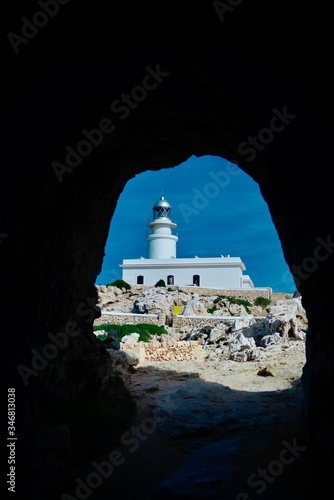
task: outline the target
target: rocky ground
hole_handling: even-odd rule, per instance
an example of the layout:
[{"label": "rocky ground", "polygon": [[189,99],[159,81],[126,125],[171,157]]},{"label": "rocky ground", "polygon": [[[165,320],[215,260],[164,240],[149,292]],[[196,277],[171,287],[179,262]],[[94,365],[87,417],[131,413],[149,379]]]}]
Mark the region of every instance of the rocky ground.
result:
[{"label": "rocky ground", "polygon": [[137,366],[126,376],[129,389],[137,404],[137,419],[118,448],[124,458],[124,463],[114,469],[112,477],[95,493],[97,498],[105,498],[107,491],[113,491],[113,497],[120,500],[191,499],[228,499],[247,500],[257,498],[260,493],[260,499],[296,499],[305,497],[305,478],[303,474],[304,442],[302,415],[303,394],[300,379],[305,361],[304,342],[292,342],[284,347],[275,347],[266,351],[261,360],[243,363],[233,361],[175,362],[152,362]]},{"label": "rocky ground", "polygon": [[[167,312],[172,313],[172,310],[167,310],[174,305],[180,305],[184,308],[191,304],[195,305],[195,310],[195,314],[207,314],[207,308],[214,306],[213,300],[217,298],[217,295],[210,296],[200,294],[204,290],[200,288],[194,288],[193,293],[185,292],[179,289],[174,290],[163,287],[142,287],[138,285],[132,285],[130,289],[121,289],[115,286],[98,285],[97,288],[99,298],[98,305],[103,311],[107,311],[136,313],[140,312],[155,313]],[[289,298],[293,295],[281,292],[283,293],[273,293],[271,298],[273,305],[277,300]],[[216,305],[217,309],[216,313],[230,314],[227,308],[223,306],[220,308]],[[256,307],[252,307],[252,315],[263,314],[263,309]],[[247,313],[243,307],[239,307],[239,310],[232,310],[232,313]],[[193,313],[194,311],[189,311],[189,313]]]},{"label": "rocky ground", "polygon": [[[203,361],[151,361],[128,365],[125,351],[109,351],[115,366],[121,374],[137,405],[136,421],[123,436],[117,450],[121,459],[111,474],[93,494],[92,498],[103,500],[111,495],[117,500],[195,500],[204,499],[249,500],[258,498],[262,500],[297,499],[307,498],[308,479],[305,472],[304,463],[306,453],[303,423],[303,393],[301,378],[305,361],[305,331],[307,324],[300,301],[282,294],[276,297],[260,329],[254,329],[256,347],[252,346],[248,351],[256,355],[235,358],[244,362],[232,360],[232,348],[234,332],[227,332],[221,341],[216,329],[207,337],[201,337],[206,356]],[[229,345],[230,351],[222,351],[220,343],[229,339],[233,339]],[[171,329],[168,337],[179,341],[180,336]],[[240,352],[247,352],[247,346],[236,344]],[[217,342],[208,342],[214,331]],[[187,336],[198,335],[199,331],[195,329]],[[248,341],[251,330],[245,335],[243,342]]]},{"label": "rocky ground", "polygon": [[104,500],[110,492],[116,500],[203,499],[249,500],[258,498],[262,500],[297,499],[307,497],[308,480],[304,469],[305,449],[305,439],[303,425],[303,393],[301,377],[305,360],[305,340],[287,337],[280,342],[259,349],[255,360],[240,362],[209,356],[203,361],[173,361],[145,362],[130,368],[123,364],[124,356],[120,352],[110,351],[115,363],[123,373],[124,379],[137,404],[137,415],[136,420],[117,448],[124,460],[113,470],[113,474],[94,493],[93,498]]}]

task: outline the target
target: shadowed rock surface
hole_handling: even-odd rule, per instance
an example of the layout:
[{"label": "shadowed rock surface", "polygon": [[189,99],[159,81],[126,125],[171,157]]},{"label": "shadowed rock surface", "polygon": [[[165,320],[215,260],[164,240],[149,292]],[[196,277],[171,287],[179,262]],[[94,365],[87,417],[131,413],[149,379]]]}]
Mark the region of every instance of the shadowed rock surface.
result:
[{"label": "shadowed rock surface", "polygon": [[[302,379],[306,402],[304,419],[310,473],[318,490],[331,484],[334,441],[332,422],[333,406],[333,294],[332,139],[332,70],[329,56],[332,34],[330,6],[308,7],[286,1],[238,1],[224,14],[209,1],[166,2],[100,1],[62,4],[57,14],[20,44],[17,55],[6,36],[10,31],[22,35],[23,15],[30,19],[40,7],[33,1],[7,4],[3,32],[5,42],[2,119],[3,159],[0,200],[0,322],[5,340],[2,365],[6,369],[8,387],[16,387],[17,487],[24,499],[58,497],[69,475],[76,474],[66,463],[76,464],[95,453],[100,437],[95,437],[97,422],[92,415],[96,408],[109,418],[116,440],[132,415],[131,398],[115,374],[109,358],[91,333],[93,321],[99,314],[94,283],[100,271],[110,222],[119,196],[127,180],[142,171],[173,167],[193,155],[218,155],[235,163],[257,182],[268,207],[308,316],[307,361]],[[88,131],[101,127],[105,132],[101,143],[79,157],[72,153]],[[146,98],[120,110],[118,100],[146,81],[150,86]],[[49,332],[62,338],[57,352],[44,347],[51,342]],[[71,443],[72,451],[67,461],[58,442]],[[61,176],[50,166],[55,160],[66,166]],[[22,377],[16,368],[21,364],[32,370]],[[75,438],[76,426],[85,415],[85,425]],[[36,352],[44,353],[48,360],[36,362]]]},{"label": "shadowed rock surface", "polygon": [[[157,498],[174,499],[192,498],[197,500],[206,498],[235,500],[239,496],[249,500],[261,493],[261,498],[268,500],[286,498],[306,498],[309,482],[305,473],[305,437],[303,432],[301,407],[303,396],[300,378],[305,360],[305,353],[301,342],[291,342],[289,347],[266,350],[260,361],[243,363],[231,361],[184,361],[146,362],[137,366],[130,376],[128,386],[136,401],[138,410],[133,426],[116,448],[123,456],[124,462],[115,467],[112,474],[94,494],[97,499],[103,499],[110,490],[117,498],[138,500],[145,498],[152,500]],[[105,462],[106,456],[101,456],[97,463]],[[112,357],[118,357],[119,353],[113,352]]]}]

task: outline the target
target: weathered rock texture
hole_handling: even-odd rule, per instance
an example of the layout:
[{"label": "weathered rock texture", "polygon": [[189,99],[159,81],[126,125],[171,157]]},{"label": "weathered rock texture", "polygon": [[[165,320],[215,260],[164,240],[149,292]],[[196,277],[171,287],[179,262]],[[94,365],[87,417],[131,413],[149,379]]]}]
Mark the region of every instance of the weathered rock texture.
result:
[{"label": "weathered rock texture", "polygon": [[[172,327],[166,326],[166,334],[158,336],[152,336],[151,342],[142,342],[138,333],[132,333],[124,336],[118,344],[118,349],[127,351],[129,357],[132,353],[137,364],[145,361],[164,361],[173,360],[177,361],[198,360],[231,360],[240,362],[253,361],[262,357],[264,349],[279,348],[289,348],[295,340],[304,341],[308,327],[306,312],[302,306],[301,297],[291,297],[287,299],[277,301],[263,310],[267,314],[260,317],[254,317],[250,314],[243,317],[228,316],[224,317],[214,316],[214,320],[207,316],[202,316],[199,310],[199,317],[178,316],[174,318]],[[170,304],[169,292],[153,288],[144,297],[150,298],[146,304],[150,304],[152,297],[165,297],[166,307]],[[125,314],[119,317],[123,319],[123,324],[131,324],[137,317]],[[199,304],[199,296],[194,299],[192,293],[186,302],[190,304],[194,300]],[[142,323],[146,323],[147,314],[139,314]],[[109,321],[105,315],[104,321],[114,322],[117,316],[111,316]],[[104,329],[93,332],[98,336],[105,333]],[[124,304],[123,296],[118,294],[119,304]],[[228,309],[228,299],[224,299],[224,303]],[[99,324],[100,318],[94,322]],[[156,301],[152,300],[155,308]],[[159,324],[158,317],[155,324]],[[174,323],[179,324],[176,328]]]},{"label": "weathered rock texture", "polygon": [[[17,55],[8,40],[3,60],[3,161],[0,200],[0,289],[1,325],[6,344],[2,365],[7,367],[9,387],[17,387],[17,432],[20,438],[20,463],[23,470],[29,462],[28,483],[24,485],[25,498],[40,496],[49,499],[54,487],[54,465],[43,462],[44,448],[39,435],[52,421],[53,413],[42,412],[41,403],[49,393],[60,412],[58,423],[68,424],[63,400],[70,393],[83,394],[95,402],[109,376],[108,359],[98,350],[90,333],[96,315],[94,281],[100,270],[110,222],[120,194],[127,180],[142,171],[173,167],[193,155],[217,155],[236,163],[257,182],[269,210],[308,316],[307,362],[303,377],[306,400],[305,421],[311,470],[321,486],[331,481],[334,444],[332,420],[334,402],[333,321],[334,292],[332,278],[334,274],[332,197],[332,110],[333,78],[331,64],[332,33],[330,4],[308,7],[286,1],[230,2],[229,8],[219,15],[212,2],[200,1],[139,2],[98,0],[93,2],[69,2],[55,17],[20,44]],[[82,332],[25,385],[16,368],[19,363],[32,366],[32,349],[41,350],[49,340],[47,334],[62,331],[73,320]],[[151,70],[163,72],[157,87],[148,91],[146,99],[115,114],[109,105],[140,84]],[[24,15],[30,19],[39,8],[35,1],[7,3],[3,32],[21,33]],[[82,133],[108,124],[109,128],[101,143],[80,159],[68,155],[67,146],[75,148],[84,137]],[[54,161],[69,164],[59,180],[50,165]],[[43,464],[43,483],[38,484],[41,473],[35,463]],[[12,327],[19,314],[23,323]],[[116,127],[110,132],[111,124],[103,119],[110,118]],[[224,230],[224,215],[218,230]]]},{"label": "weathered rock texture", "polygon": [[200,342],[196,341],[179,341],[175,342],[162,342],[164,343],[156,342],[144,343],[140,342],[138,346],[125,346],[121,343],[121,349],[128,349],[139,355],[138,356],[138,362],[141,363],[152,361],[190,361],[188,360],[203,361],[205,358],[205,352]]},{"label": "weathered rock texture", "polygon": [[[101,309],[101,316],[95,320],[94,325],[101,325],[105,323],[114,324],[134,324],[145,323],[172,326],[176,329],[183,329],[191,324],[196,325],[215,324],[220,321],[219,316],[233,316],[250,314],[256,316],[262,316],[266,315],[265,306],[254,305],[254,301],[259,297],[264,297],[260,291],[248,290],[238,292],[225,290],[197,288],[195,293],[193,288],[179,290],[163,287],[141,287],[134,285],[128,290],[122,290],[114,286],[105,286],[97,285],[98,305]],[[233,298],[239,298],[248,302],[249,308],[233,303]],[[175,315],[173,306],[178,306],[180,312]],[[222,295],[227,298],[217,301]],[[286,297],[292,297],[289,293]]]}]

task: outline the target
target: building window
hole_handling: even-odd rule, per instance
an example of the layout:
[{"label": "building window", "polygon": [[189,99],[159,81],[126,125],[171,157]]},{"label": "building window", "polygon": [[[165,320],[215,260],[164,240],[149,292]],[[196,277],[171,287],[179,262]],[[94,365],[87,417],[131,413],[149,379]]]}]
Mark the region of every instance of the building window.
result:
[{"label": "building window", "polygon": [[193,285],[198,286],[200,286],[200,276],[198,275],[193,275]]},{"label": "building window", "polygon": [[138,276],[137,277],[137,284],[141,284],[140,285],[144,284],[144,276],[140,275]]},{"label": "building window", "polygon": [[173,275],[169,275],[167,278],[167,284],[170,285],[174,285],[174,277]]}]

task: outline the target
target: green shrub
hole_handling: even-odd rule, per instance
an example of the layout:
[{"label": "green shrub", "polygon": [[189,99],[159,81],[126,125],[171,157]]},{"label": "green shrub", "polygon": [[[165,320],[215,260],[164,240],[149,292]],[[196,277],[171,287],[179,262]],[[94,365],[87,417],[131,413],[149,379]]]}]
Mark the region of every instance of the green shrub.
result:
[{"label": "green shrub", "polygon": [[138,327],[147,331],[152,334],[159,335],[168,333],[167,332],[163,325],[159,326],[158,326],[154,324],[147,324],[143,323],[145,324],[139,324],[137,325]]},{"label": "green shrub", "polygon": [[123,337],[132,333],[139,333],[139,341],[148,342],[152,340],[152,336],[155,335],[168,334],[164,327],[152,324],[143,324],[134,325],[128,324],[123,325],[111,324],[105,324],[92,327],[94,331],[101,329],[105,330],[107,332],[114,330],[117,341],[121,341]]},{"label": "green shrub", "polygon": [[106,333],[102,333],[104,334],[100,334],[96,335],[96,338],[102,341],[106,339],[108,336],[108,334]]},{"label": "green shrub", "polygon": [[214,328],[213,327],[208,325],[206,326],[205,326],[200,329],[200,333],[209,335],[212,332],[210,331]]},{"label": "green shrub", "polygon": [[163,279],[160,279],[155,285],[155,287],[166,287],[166,285]]},{"label": "green shrub", "polygon": [[218,309],[215,307],[212,308],[208,308],[207,311],[209,314],[213,314],[214,311]]},{"label": "green shrub", "polygon": [[232,301],[231,299],[230,302],[233,303],[240,305],[243,305],[245,308],[247,313],[250,314],[251,312],[250,308],[251,306],[250,302],[248,300],[240,299],[235,299]]},{"label": "green shrub", "polygon": [[247,300],[243,299],[239,299],[234,297],[223,296],[219,296],[215,299],[214,299],[213,303],[216,304],[222,300],[223,299],[225,299],[229,301],[229,303],[233,304],[242,305],[244,306],[248,314],[252,313],[251,312],[250,307],[251,307],[251,303]]},{"label": "green shrub", "polygon": [[271,304],[271,300],[261,296],[258,296],[254,301],[254,305],[263,307],[264,308]]},{"label": "green shrub", "polygon": [[120,279],[106,285],[107,287],[110,286],[116,286],[116,287],[121,289],[126,288],[124,289],[129,290],[131,289],[131,285],[124,281],[125,280]]}]

